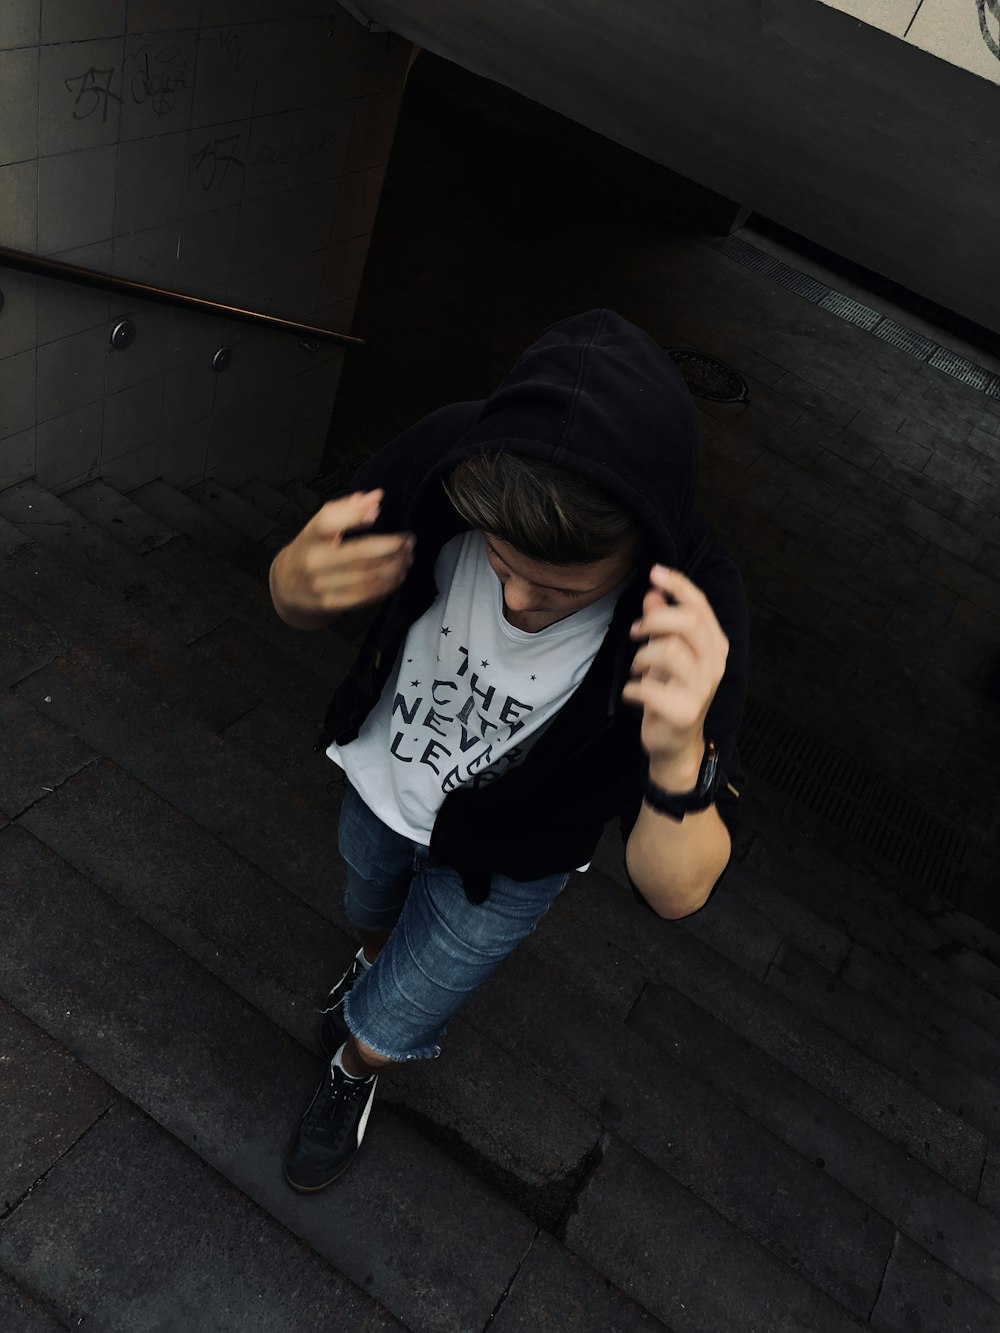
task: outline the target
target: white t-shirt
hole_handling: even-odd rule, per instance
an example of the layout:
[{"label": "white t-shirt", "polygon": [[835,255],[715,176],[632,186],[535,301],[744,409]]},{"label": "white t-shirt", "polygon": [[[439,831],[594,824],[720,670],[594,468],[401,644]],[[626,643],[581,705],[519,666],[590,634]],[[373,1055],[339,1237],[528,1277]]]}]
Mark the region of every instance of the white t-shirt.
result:
[{"label": "white t-shirt", "polygon": [[410,628],[380,698],[353,741],[341,748],[333,742],[326,753],[344,769],[353,787],[377,817],[396,832],[420,844],[429,845],[434,821],[446,795],[457,788],[485,785],[523,761],[534,742],[584,678],[604,638],[625,580],[599,600],[534,634],[514,628],[503,616],[503,587],[487,561],[482,534],[475,529],[452,539],[441,548],[434,570],[439,593],[434,603]]}]

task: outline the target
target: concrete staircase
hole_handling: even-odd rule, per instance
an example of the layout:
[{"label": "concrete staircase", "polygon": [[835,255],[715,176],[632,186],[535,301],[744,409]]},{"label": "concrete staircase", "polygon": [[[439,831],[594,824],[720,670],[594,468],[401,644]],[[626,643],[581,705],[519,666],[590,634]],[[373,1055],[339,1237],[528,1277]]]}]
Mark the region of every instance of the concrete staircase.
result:
[{"label": "concrete staircase", "polygon": [[315,1004],[354,950],[340,906],[336,770],[310,748],[333,684],[352,659],[364,617],[315,636],[290,631],[273,614],[265,585],[268,560],[320,500],[305,487],[200,485],[183,494],[157,481],[125,496],[96,480],[58,498],[29,482],[0,493],[0,934],[0,1045],[4,1063],[0,1327],[34,1329],[373,1330],[735,1333],[1000,1329],[1000,939],[967,916],[914,911],[888,868],[762,784],[727,881],[704,912],[679,925],[661,922],[638,906],[621,881],[617,835],[607,837],[594,864],[450,1028],[443,1058],[384,1078],[363,1156],[340,1183],[313,1199],[294,1194],[282,1181],[283,1152],[322,1068],[315,1044]]}]

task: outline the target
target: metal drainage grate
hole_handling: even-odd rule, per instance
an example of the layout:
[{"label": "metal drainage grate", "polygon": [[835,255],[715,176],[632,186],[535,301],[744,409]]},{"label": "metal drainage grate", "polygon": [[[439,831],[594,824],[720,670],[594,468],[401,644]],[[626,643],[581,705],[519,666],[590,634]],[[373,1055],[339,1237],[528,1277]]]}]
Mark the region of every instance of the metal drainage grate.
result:
[{"label": "metal drainage grate", "polygon": [[938,346],[933,340],[906,328],[891,319],[885,318],[871,330],[875,336],[921,360],[926,360],[938,350]]},{"label": "metal drainage grate", "polygon": [[959,889],[958,879],[968,850],[963,836],[872,771],[807,734],[799,725],[755,699],[748,699],[740,739],[740,753],[749,769],[829,822],[947,900],[957,901]]},{"label": "metal drainage grate", "polygon": [[976,389],[985,390],[996,377],[992,373],[970,361],[969,359],[940,347],[928,358],[928,364],[949,374]]},{"label": "metal drainage grate", "polygon": [[831,313],[872,333],[881,339],[993,398],[1000,399],[1000,375],[993,372],[882,315],[878,311],[840,293],[737,237],[725,237],[714,247],[725,256],[781,285]]},{"label": "metal drainage grate", "polygon": [[664,349],[676,364],[693,395],[708,400],[727,403],[743,402],[748,400],[748,387],[742,377],[726,364],[704,353],[691,349]]}]

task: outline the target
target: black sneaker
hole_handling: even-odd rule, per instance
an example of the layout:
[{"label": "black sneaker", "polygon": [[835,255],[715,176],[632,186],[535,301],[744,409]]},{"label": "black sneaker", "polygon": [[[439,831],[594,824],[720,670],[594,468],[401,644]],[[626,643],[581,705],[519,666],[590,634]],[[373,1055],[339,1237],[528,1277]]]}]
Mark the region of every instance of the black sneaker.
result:
[{"label": "black sneaker", "polygon": [[367,969],[362,961],[363,949],[359,949],[357,955],[344,975],[330,991],[324,1008],[319,1011],[321,1015],[318,1040],[320,1047],[324,1054],[331,1058],[350,1036],[341,1012],[344,998],[358,979]]},{"label": "black sneaker", "polygon": [[366,1079],[355,1079],[330,1064],[300,1125],[288,1156],[285,1171],[287,1182],[299,1192],[316,1192],[331,1184],[348,1168],[360,1148],[370,1112],[378,1075],[372,1075]]}]

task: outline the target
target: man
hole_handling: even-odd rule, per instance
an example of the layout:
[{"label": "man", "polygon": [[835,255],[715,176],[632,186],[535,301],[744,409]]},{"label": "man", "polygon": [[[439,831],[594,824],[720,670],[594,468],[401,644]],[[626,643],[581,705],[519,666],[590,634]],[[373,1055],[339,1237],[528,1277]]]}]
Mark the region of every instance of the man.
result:
[{"label": "man", "polygon": [[363,946],[328,998],[319,1039],[331,1062],[295,1136],[286,1167],[287,1181],[302,1192],[323,1189],[351,1163],[364,1135],[378,1074],[403,1060],[436,1057],[447,1022],[544,915],[575,869],[586,869],[607,820],[620,819],[627,872],[638,898],[665,920],[684,916],[702,907],[728,863],[743,782],[735,742],[745,694],[747,615],[740,573],[693,506],[699,432],[694,404],[674,365],[646,334],[610,310],[597,310],[556,323],[528,350],[489,400],[447,406],[422,420],[366,462],[352,481],[358,491],[323,507],[272,563],[271,594],[281,618],[302,629],[321,627],[355,606],[379,605],[354,667],[334,696],[319,744],[348,776],[338,840],[347,871],[346,910]]}]

